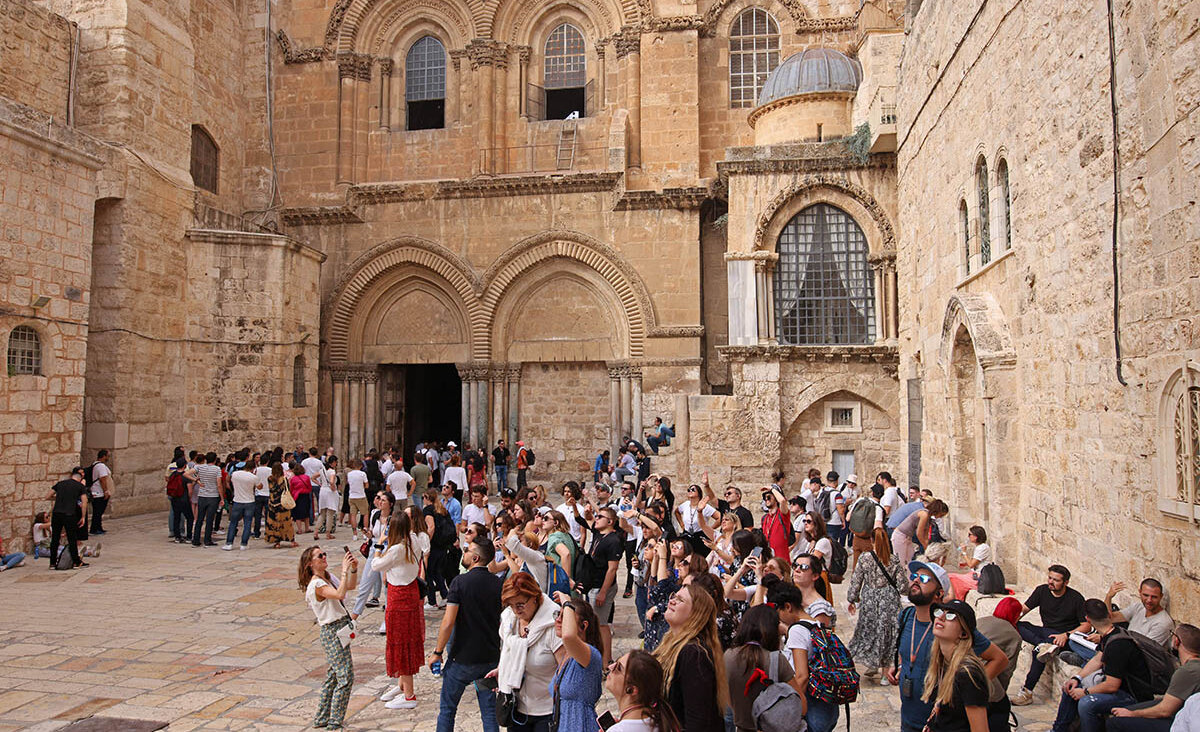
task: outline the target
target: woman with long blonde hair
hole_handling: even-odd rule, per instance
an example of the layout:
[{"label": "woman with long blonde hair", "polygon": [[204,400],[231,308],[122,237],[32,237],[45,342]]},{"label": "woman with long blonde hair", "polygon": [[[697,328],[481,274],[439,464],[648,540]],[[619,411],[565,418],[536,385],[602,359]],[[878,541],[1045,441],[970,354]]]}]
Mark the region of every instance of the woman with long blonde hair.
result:
[{"label": "woman with long blonde hair", "polygon": [[990,688],[982,663],[973,650],[973,638],[976,627],[976,618],[973,609],[963,601],[951,601],[932,605],[932,632],[934,639],[930,652],[930,664],[925,678],[923,700],[934,705],[925,728],[931,732],[954,730],[968,730],[972,732],[988,732],[987,709]]},{"label": "woman with long blonde hair", "polygon": [[423,533],[413,533],[411,516],[405,510],[392,513],[388,527],[387,550],[373,561],[374,569],[384,575],[387,585],[386,626],[386,671],[388,676],[397,679],[397,685],[384,693],[380,698],[391,709],[411,709],[417,706],[412,678],[424,663],[423,645],[425,626],[418,580],[422,570],[422,561],[429,551],[428,537]]},{"label": "woman with long blonde hair", "polygon": [[653,654],[664,669],[663,686],[666,698],[684,729],[690,732],[724,732],[724,710],[730,705],[723,658],[717,656],[721,648],[716,622],[716,605],[710,593],[684,586],[671,597],[664,614],[669,630]]}]

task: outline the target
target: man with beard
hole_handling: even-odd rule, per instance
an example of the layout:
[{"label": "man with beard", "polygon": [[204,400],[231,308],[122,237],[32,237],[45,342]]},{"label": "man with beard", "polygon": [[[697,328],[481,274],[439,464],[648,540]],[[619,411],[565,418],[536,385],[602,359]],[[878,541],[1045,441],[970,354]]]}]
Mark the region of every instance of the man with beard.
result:
[{"label": "man with beard", "polygon": [[[925,676],[930,662],[930,651],[933,643],[931,605],[942,601],[945,592],[950,589],[949,576],[941,566],[918,561],[909,562],[910,580],[907,596],[914,607],[903,609],[899,616],[899,633],[895,660],[887,672],[887,680],[899,687],[901,698],[901,732],[919,732],[924,728],[932,710],[932,704],[923,700]],[[976,630],[974,634],[973,651],[982,659],[989,680],[998,676],[1009,664],[1004,652]]]}]

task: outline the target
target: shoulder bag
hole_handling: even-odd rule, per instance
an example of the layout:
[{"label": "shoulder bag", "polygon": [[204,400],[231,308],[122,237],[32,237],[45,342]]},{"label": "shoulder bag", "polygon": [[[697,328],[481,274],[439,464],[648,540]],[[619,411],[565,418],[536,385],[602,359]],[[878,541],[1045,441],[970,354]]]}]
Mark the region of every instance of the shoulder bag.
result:
[{"label": "shoulder bag", "polygon": [[882,563],[878,556],[873,550],[867,553],[869,553],[872,557],[887,581],[894,591],[899,592],[898,584],[896,580],[887,570]]}]

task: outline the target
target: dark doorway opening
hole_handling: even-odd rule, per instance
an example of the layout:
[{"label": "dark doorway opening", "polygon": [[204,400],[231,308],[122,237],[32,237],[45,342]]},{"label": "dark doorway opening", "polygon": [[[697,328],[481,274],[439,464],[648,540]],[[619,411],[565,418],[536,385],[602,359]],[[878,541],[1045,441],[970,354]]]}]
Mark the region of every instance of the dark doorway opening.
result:
[{"label": "dark doorway opening", "polygon": [[576,111],[579,117],[586,117],[586,92],[585,87],[576,87],[572,88],[546,89],[545,94],[546,107],[546,120],[560,120],[565,119]]},{"label": "dark doorway opening", "polygon": [[433,439],[443,444],[449,440],[460,441],[462,433],[461,417],[462,383],[454,364],[413,364],[409,365],[387,365],[382,368],[381,379],[383,412],[382,445],[400,448],[406,465],[411,466],[415,445]]},{"label": "dark doorway opening", "polygon": [[435,100],[413,101],[407,102],[407,129],[411,131],[430,129],[441,129],[445,127],[444,120],[444,100],[440,99]]}]

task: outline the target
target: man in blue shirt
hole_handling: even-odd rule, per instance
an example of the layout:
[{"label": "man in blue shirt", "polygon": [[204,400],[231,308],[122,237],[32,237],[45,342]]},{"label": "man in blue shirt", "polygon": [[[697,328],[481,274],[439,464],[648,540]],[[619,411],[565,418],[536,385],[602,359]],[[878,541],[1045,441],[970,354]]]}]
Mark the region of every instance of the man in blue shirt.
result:
[{"label": "man in blue shirt", "polygon": [[441,491],[443,504],[447,510],[456,527],[462,521],[462,505],[454,496],[454,483],[448,483],[443,485]]},{"label": "man in blue shirt", "polygon": [[[895,658],[892,667],[887,670],[887,679],[898,686],[901,696],[901,732],[919,732],[926,726],[933,705],[922,700],[925,676],[928,669],[933,638],[932,633],[931,605],[943,601],[944,594],[950,590],[949,576],[941,566],[918,561],[909,562],[910,580],[907,596],[914,607],[902,610],[899,616],[899,634]],[[973,649],[985,664],[985,670],[989,679],[995,679],[1008,665],[1007,656],[976,629]]]}]

